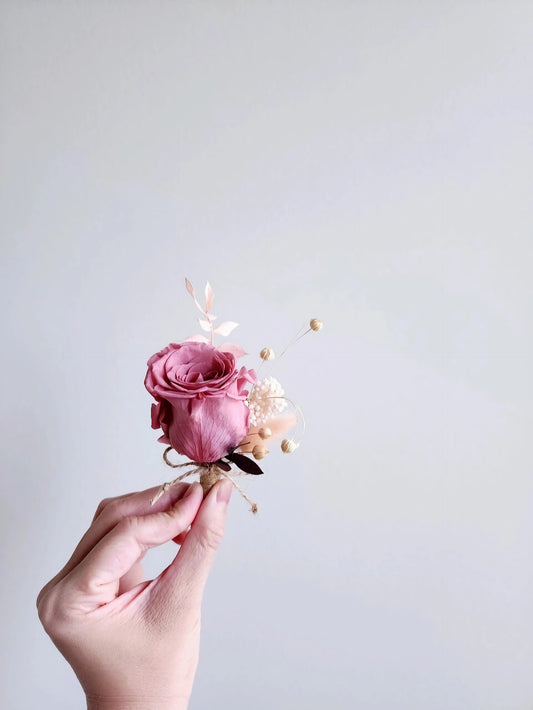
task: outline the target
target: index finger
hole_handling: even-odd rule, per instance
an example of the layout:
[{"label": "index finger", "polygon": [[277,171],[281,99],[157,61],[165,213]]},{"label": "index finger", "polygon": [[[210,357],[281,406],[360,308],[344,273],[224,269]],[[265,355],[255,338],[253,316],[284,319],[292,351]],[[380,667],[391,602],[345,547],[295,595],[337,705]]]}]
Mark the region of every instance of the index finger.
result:
[{"label": "index finger", "polygon": [[80,607],[86,610],[91,607],[95,609],[115,599],[119,593],[119,582],[146,550],[169,541],[189,526],[194,519],[203,499],[202,487],[197,483],[189,487],[186,494],[171,509],[142,516],[130,516],[121,520],[89,553],[61,584],[65,599],[71,599],[70,608]]},{"label": "index finger", "polygon": [[161,512],[170,508],[184,496],[191,484],[182,482],[174,485],[151,506],[150,502],[161,488],[161,486],[154,487],[141,491],[127,494],[114,498],[106,499],[99,504],[93,522],[78,544],[70,558],[57,575],[45,585],[39,594],[37,604],[45,593],[68,575],[89,553],[107,533],[111,531],[119,521],[127,517],[144,515]]}]

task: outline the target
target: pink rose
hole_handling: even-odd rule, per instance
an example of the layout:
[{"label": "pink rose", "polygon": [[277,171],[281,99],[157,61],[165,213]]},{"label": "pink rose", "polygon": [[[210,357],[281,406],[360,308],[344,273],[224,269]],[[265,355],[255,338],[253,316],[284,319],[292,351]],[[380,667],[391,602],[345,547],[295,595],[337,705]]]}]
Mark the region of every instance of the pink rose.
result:
[{"label": "pink rose", "polygon": [[199,463],[208,463],[217,461],[238,445],[248,433],[249,410],[245,401],[248,394],[247,383],[256,384],[255,371],[244,368],[237,369],[235,357],[232,353],[221,351],[211,345],[199,342],[185,342],[181,344],[171,344],[149,359],[145,385],[150,394],[157,400],[157,404],[152,404],[152,429],[162,428],[163,434],[158,440],[170,445],[178,452]]}]

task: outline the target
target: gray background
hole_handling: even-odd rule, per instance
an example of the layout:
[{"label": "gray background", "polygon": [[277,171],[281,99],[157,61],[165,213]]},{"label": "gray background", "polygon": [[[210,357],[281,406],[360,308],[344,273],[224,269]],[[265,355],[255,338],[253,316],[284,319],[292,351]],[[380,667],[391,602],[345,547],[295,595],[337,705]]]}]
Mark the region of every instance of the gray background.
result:
[{"label": "gray background", "polygon": [[[202,657],[191,708],[277,708],[523,710],[533,707],[531,567],[531,367],[532,6],[531,2],[19,2],[1,2],[1,140],[4,336],[2,406],[6,442],[2,478],[2,708],[82,708],[77,681],[38,624],[33,602],[41,585],[58,570],[85,529],[100,498],[157,484],[169,476],[149,421],[150,398],[142,386],[147,357],[167,343],[197,331],[195,309],[182,284],[185,275],[200,289],[208,278],[215,289],[215,314],[242,323],[234,337],[251,353],[245,364],[255,365],[260,347],[281,348],[310,316],[324,319],[324,332],[308,336],[271,370],[308,416],[307,436],[292,458],[274,451],[265,461],[266,476],[246,482],[261,511],[255,520],[237,495],[232,501],[226,537],[210,579],[205,605]],[[152,574],[171,558],[170,546],[148,559]]]}]

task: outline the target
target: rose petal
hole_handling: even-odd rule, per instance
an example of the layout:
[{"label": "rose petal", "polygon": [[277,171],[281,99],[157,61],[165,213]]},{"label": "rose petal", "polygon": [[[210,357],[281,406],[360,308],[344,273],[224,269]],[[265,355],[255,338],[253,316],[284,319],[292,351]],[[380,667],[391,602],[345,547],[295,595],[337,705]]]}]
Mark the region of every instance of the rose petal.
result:
[{"label": "rose petal", "polygon": [[223,457],[241,441],[248,428],[249,410],[244,401],[234,400],[227,398],[206,397],[203,399],[177,400],[172,409],[172,421],[169,431],[169,438],[176,451],[200,463],[214,462]]}]

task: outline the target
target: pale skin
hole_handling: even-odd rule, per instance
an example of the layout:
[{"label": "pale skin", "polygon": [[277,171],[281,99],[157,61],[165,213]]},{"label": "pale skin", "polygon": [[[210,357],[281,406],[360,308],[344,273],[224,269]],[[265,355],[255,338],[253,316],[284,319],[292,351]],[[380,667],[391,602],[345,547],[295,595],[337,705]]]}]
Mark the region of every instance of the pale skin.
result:
[{"label": "pale skin", "polygon": [[[177,483],[151,507],[150,502],[158,488],[104,500],[98,507],[92,523],[65,566],[41,591],[37,600],[38,613],[43,626],[75,672],[86,695],[88,709],[117,710],[139,708],[146,710],[183,710],[187,708],[198,661],[202,594],[216,551],[223,537],[226,512],[232,489],[231,481],[223,480],[216,483],[204,500],[200,484]],[[145,580],[141,562],[147,550],[174,539],[180,548],[172,563],[153,580]]]}]

